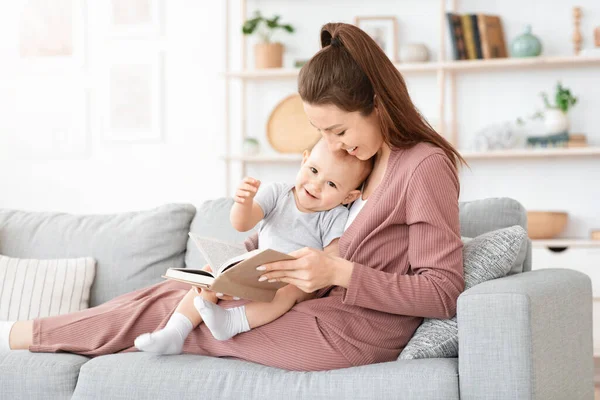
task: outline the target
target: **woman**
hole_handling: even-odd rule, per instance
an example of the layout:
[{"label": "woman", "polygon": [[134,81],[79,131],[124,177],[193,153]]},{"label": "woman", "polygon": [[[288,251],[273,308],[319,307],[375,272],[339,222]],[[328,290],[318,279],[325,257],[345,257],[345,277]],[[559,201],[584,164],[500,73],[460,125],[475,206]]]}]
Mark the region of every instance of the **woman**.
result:
[{"label": "woman", "polygon": [[[464,287],[458,208],[459,185],[456,164],[464,161],[456,151],[424,121],[411,101],[402,77],[377,44],[363,31],[348,24],[326,24],[321,31],[322,49],[302,68],[299,78],[299,89],[308,119],[323,136],[332,150],[345,151],[363,160],[375,157],[373,171],[364,185],[362,198],[352,205],[350,224],[339,242],[340,257],[333,257],[312,249],[303,249],[293,253],[298,260],[268,264],[265,277],[293,284],[306,292],[319,291],[317,298],[300,303],[278,320],[223,342],[214,339],[204,324],[189,334],[182,352],[216,356],[229,356],[285,369],[309,371],[341,368],[396,359],[424,317],[449,318],[455,315],[457,299]],[[163,327],[179,302],[188,292],[188,285],[168,281],[118,297],[100,306],[72,314],[16,323],[10,334],[11,348],[27,348],[34,352],[66,351],[91,356],[134,350],[133,343],[137,336]],[[223,301],[221,305],[231,307],[242,305],[245,301]]]}]

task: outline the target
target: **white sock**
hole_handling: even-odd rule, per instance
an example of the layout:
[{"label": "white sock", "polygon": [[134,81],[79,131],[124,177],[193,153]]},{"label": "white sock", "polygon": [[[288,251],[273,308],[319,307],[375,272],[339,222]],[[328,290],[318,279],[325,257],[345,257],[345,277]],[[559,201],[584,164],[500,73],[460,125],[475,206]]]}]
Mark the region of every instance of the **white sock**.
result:
[{"label": "white sock", "polygon": [[216,340],[226,340],[240,333],[250,330],[249,324],[245,312],[245,306],[226,309],[205,300],[199,296],[194,298],[194,305],[202,317],[203,320],[213,335]]},{"label": "white sock", "polygon": [[10,351],[11,349],[9,344],[10,332],[15,321],[0,321],[0,353],[3,352]]},{"label": "white sock", "polygon": [[180,354],[185,340],[193,328],[192,322],[183,314],[175,312],[171,317],[164,328],[156,332],[143,334],[137,337],[134,343],[135,347],[142,351],[152,353],[165,355],[176,354]]}]

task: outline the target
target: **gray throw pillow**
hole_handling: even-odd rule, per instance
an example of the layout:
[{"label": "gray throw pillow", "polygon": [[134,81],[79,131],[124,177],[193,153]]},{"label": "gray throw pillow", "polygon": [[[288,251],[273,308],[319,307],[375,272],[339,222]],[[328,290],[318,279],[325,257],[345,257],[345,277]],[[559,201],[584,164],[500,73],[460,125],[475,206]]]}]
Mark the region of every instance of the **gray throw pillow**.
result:
[{"label": "gray throw pillow", "polygon": [[[507,275],[518,256],[528,233],[520,226],[516,225],[511,227],[489,232],[472,239],[463,238],[464,245],[463,254],[465,285],[465,290],[485,281],[499,278]],[[456,315],[452,319],[439,319],[425,318],[407,345],[400,354],[399,359],[444,358],[458,357],[458,329]]]}]

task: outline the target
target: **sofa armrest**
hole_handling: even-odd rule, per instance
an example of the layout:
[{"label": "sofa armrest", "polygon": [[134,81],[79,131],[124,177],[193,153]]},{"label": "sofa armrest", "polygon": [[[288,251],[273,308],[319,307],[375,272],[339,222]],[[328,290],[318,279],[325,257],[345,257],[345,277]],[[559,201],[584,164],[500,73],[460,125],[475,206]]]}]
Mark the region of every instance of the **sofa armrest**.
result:
[{"label": "sofa armrest", "polygon": [[573,270],[563,269],[547,269],[518,274],[482,283],[462,293],[458,300],[457,313],[459,336],[459,375],[461,399],[594,399],[593,374],[592,299],[591,279],[586,275]]}]

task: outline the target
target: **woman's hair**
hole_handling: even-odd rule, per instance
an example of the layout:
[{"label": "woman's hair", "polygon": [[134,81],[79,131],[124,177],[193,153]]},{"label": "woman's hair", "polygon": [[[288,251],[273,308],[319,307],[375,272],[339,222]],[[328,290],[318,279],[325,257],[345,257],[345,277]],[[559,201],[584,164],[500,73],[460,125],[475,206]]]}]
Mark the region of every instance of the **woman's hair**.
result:
[{"label": "woman's hair", "polygon": [[321,50],[310,59],[301,69],[298,81],[298,91],[303,101],[315,105],[334,105],[347,112],[359,111],[364,117],[370,115],[376,105],[379,112],[379,121],[385,142],[392,148],[409,148],[420,142],[429,142],[441,148],[455,165],[459,162],[466,164],[459,152],[430,126],[411,101],[403,77],[376,42],[365,32],[353,25],[342,23],[328,23],[321,28]]}]

